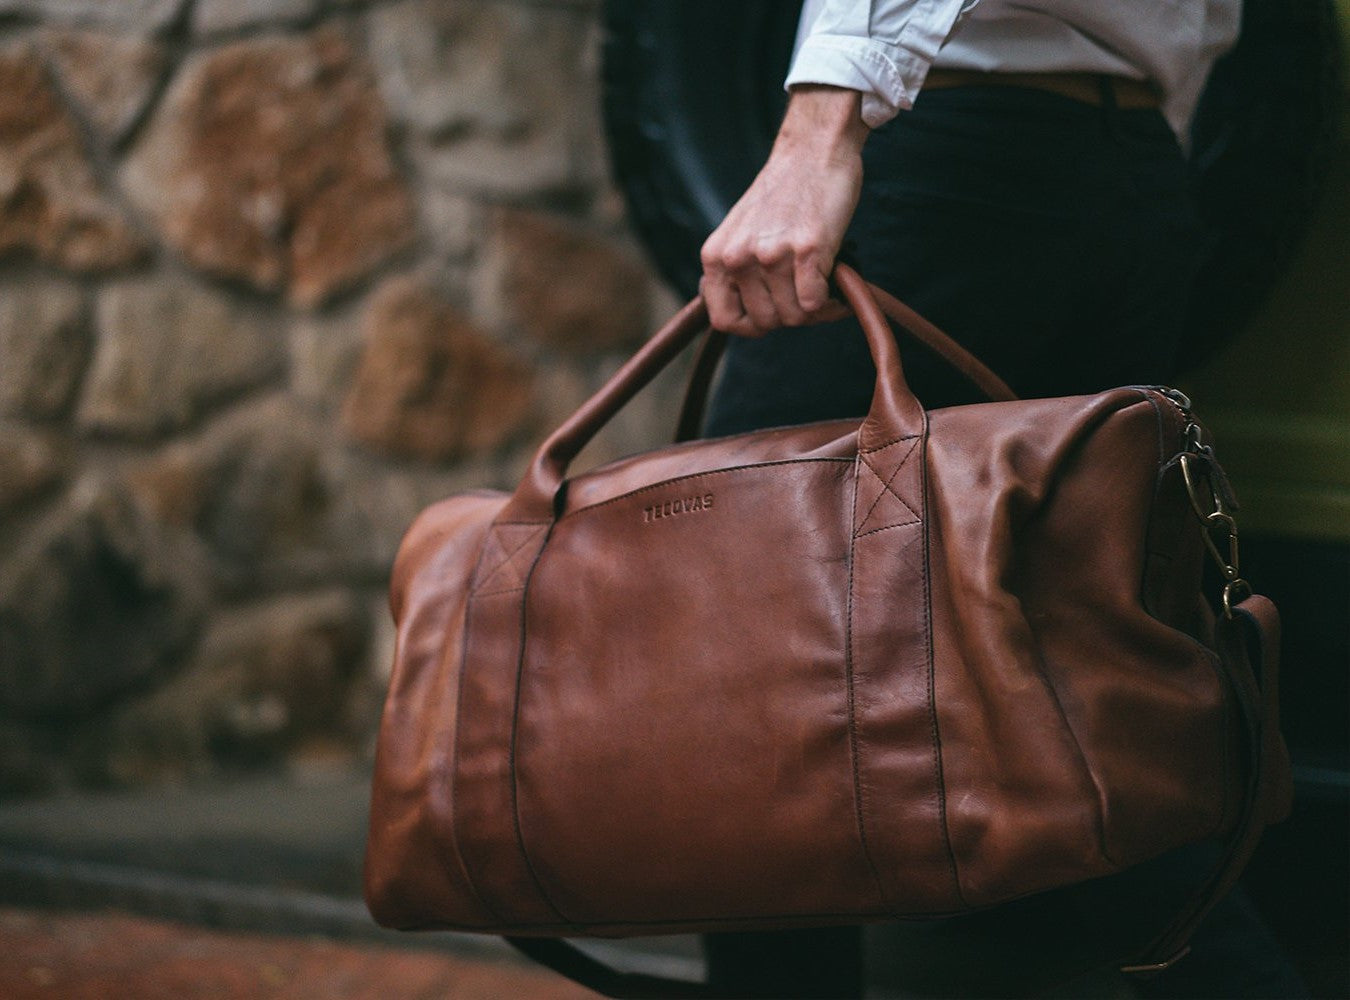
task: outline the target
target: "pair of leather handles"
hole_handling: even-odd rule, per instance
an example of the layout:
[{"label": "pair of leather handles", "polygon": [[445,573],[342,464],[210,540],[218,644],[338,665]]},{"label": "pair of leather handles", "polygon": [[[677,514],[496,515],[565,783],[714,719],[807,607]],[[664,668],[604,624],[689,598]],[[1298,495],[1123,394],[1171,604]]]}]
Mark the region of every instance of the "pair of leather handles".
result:
[{"label": "pair of leather handles", "polygon": [[[710,330],[706,307],[700,296],[684,307],[542,444],[503,516],[507,521],[544,522],[552,518],[554,499],[572,460],[608,421],[658,374],[699,334],[711,332],[695,366],[681,415],[676,441],[696,437],[711,381],[727,335]],[[947,361],[994,402],[1018,399],[1006,383],[956,341],[890,294],[863,280],[853,268],[841,263],[835,267],[834,282],[860,322],[878,373],[872,403],[858,435],[861,449],[923,430],[924,410],[905,379],[898,346],[887,321],[887,317]]]}]

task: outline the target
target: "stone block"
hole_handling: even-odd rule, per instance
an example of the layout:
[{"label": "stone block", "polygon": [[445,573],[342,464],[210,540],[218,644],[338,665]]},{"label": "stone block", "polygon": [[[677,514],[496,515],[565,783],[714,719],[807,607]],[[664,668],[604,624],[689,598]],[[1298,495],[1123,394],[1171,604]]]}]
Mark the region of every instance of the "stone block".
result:
[{"label": "stone block", "polygon": [[42,62],[33,46],[27,44],[0,49],[0,184],[0,255],[18,252],[73,271],[96,272],[122,267],[140,259],[146,248],[119,208],[103,193],[85,156],[77,126],[49,83]]},{"label": "stone block", "polygon": [[0,289],[0,414],[43,420],[58,417],[66,411],[82,376],[89,354],[89,339],[82,297],[77,287],[68,282],[45,278],[34,278],[19,284],[10,284]]},{"label": "stone block", "polygon": [[182,7],[185,0],[0,0],[0,14],[19,14],[37,17],[44,21],[102,25],[147,32],[163,28],[173,21]]},{"label": "stone block", "polygon": [[316,593],[291,594],[220,612],[212,620],[185,669],[148,696],[120,708],[106,728],[108,768],[120,781],[135,782],[229,768],[278,764],[296,746],[342,729],[349,690],[365,655],[368,628],[359,601],[346,591],[327,590]]},{"label": "stone block", "polygon": [[357,673],[366,654],[367,624],[361,603],[348,591],[331,590],[315,594],[287,595],[222,622],[205,637],[198,659],[211,670],[238,665],[254,698],[269,697],[278,701],[285,711],[285,728],[291,736],[330,728],[337,719],[349,679]]},{"label": "stone block", "polygon": [[532,379],[524,364],[483,334],[471,322],[413,278],[390,278],[375,294],[366,319],[364,352],[341,417],[346,434],[375,452],[446,462],[470,454],[491,452],[521,434],[531,415],[533,398]]},{"label": "stone block", "polygon": [[210,34],[228,32],[261,24],[292,23],[306,20],[317,12],[320,0],[197,0],[192,12],[192,27],[195,34]]},{"label": "stone block", "polygon": [[180,533],[167,532],[130,501],[124,491],[88,479],[77,486],[64,509],[44,522],[0,568],[0,711],[15,717],[50,721],[78,719],[154,682],[172,670],[193,640],[204,608],[206,578],[200,552]]},{"label": "stone block", "polygon": [[483,312],[494,320],[517,326],[540,343],[559,350],[582,353],[626,349],[650,336],[650,272],[634,251],[551,215],[502,209],[494,222],[492,250],[479,278],[484,288]]},{"label": "stone block", "polygon": [[62,89],[104,143],[113,144],[122,139],[143,113],[166,63],[163,47],[140,36],[85,30],[48,30],[42,37],[42,50],[56,73]]},{"label": "stone block", "polygon": [[360,317],[350,310],[336,315],[301,314],[292,324],[289,341],[291,388],[296,397],[308,404],[330,412],[338,410],[348,391],[362,351],[362,335]]},{"label": "stone block", "polygon": [[423,215],[423,225],[437,254],[442,260],[455,262],[469,259],[479,247],[486,230],[485,213],[480,203],[469,198],[431,186],[421,193],[419,205]]},{"label": "stone block", "polygon": [[65,475],[68,465],[68,457],[53,435],[6,422],[0,422],[0,515],[48,490]]},{"label": "stone block", "polygon": [[370,15],[370,53],[392,113],[411,128],[415,156],[422,173],[453,189],[511,197],[575,191],[595,183],[604,171],[598,155],[598,92],[595,82],[597,35],[592,15],[574,10],[474,0],[410,0],[375,8]]},{"label": "stone block", "polygon": [[258,316],[216,292],[183,280],[146,278],[112,284],[100,292],[96,307],[97,344],[77,416],[79,425],[89,432],[141,437],[187,426],[212,404],[279,375],[285,363],[284,339]]},{"label": "stone block", "polygon": [[194,436],[175,443],[129,468],[128,478],[139,501],[165,524],[193,532],[211,552],[216,583],[230,593],[327,585],[344,580],[382,586],[404,531],[420,510],[445,495],[487,482],[492,472],[474,464],[445,473],[392,468],[344,448],[328,433],[327,420],[278,393],[231,411]]},{"label": "stone block", "polygon": [[194,438],[174,444],[128,472],[133,488],[146,507],[165,522],[193,530],[210,548],[221,584],[232,590],[255,586],[267,571],[268,566],[301,553],[321,554],[325,546],[325,522],[330,487],[321,460],[321,434],[317,425],[280,396],[272,396],[225,415]]},{"label": "stone block", "polygon": [[126,190],[148,212],[160,234],[194,266],[208,273],[245,281],[264,291],[284,291],[294,304],[313,306],[358,282],[413,238],[412,202],[385,143],[385,111],[369,71],[338,32],[325,29],[301,37],[260,39],[235,43],[194,57],[180,72],[123,169]]}]

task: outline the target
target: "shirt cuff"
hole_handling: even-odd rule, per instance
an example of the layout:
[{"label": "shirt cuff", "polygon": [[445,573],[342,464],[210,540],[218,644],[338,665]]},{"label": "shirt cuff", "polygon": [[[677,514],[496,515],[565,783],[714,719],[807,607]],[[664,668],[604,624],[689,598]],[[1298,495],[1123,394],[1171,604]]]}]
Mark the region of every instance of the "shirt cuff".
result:
[{"label": "shirt cuff", "polygon": [[801,45],[785,83],[788,89],[797,84],[823,84],[856,90],[862,93],[861,118],[871,128],[876,128],[893,118],[900,111],[911,107],[927,74],[929,63],[905,51],[872,40],[846,35],[815,34],[808,37]]}]

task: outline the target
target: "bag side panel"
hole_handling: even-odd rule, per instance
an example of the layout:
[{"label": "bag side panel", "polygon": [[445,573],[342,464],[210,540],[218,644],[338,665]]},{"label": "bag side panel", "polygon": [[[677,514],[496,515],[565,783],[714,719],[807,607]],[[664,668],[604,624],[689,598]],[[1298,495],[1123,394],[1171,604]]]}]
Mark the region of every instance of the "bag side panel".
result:
[{"label": "bag side panel", "polygon": [[1093,396],[964,407],[932,412],[929,449],[930,577],[933,593],[934,684],[945,787],[948,827],[964,900],[971,906],[988,905],[1054,884],[1074,881],[1102,868],[1097,792],[1051,686],[1044,677],[1035,634],[1011,581],[1022,525],[1052,489],[1052,471],[1078,438],[1116,406]]},{"label": "bag side panel", "polygon": [[[1042,515],[1029,524],[1015,580],[1038,637],[1047,676],[1055,688],[1102,797],[1105,853],[1117,866],[1128,866],[1178,846],[1219,834],[1241,795],[1236,739],[1238,719],[1215,653],[1191,636],[1200,592],[1199,525],[1193,517],[1185,522],[1170,589],[1189,588],[1196,599],[1177,624],[1155,618],[1145,604],[1145,584],[1150,581],[1148,541],[1160,501],[1189,514],[1189,504],[1172,489],[1158,495],[1158,471],[1180,446],[1179,430],[1160,425],[1162,412],[1151,402],[1114,413],[1058,471],[1055,491]],[[1182,601],[1170,599],[1158,605],[1167,611]]]},{"label": "bag side panel", "polygon": [[855,807],[845,655],[852,461],[825,460],[777,463],[692,476],[615,499],[559,520],[529,587],[526,651],[516,750],[520,822],[528,855],[550,899],[576,924],[640,927],[741,918],[768,922],[810,914],[837,921],[883,910],[877,887],[862,850]]},{"label": "bag side panel", "polygon": [[496,916],[480,901],[465,871],[452,836],[454,809],[450,794],[465,609],[470,577],[489,526],[505,498],[497,494],[449,498],[424,512],[405,537],[393,573],[392,600],[397,629],[394,663],[377,743],[364,878],[366,902],[378,923],[406,929],[429,926],[484,927],[494,924]]},{"label": "bag side panel", "polygon": [[964,408],[934,413],[930,473],[932,480],[937,687],[950,829],[965,898],[976,906],[1101,875],[1212,833],[1223,813],[1226,756],[1231,745],[1224,692],[1208,650],[1184,632],[1154,618],[1143,604],[1147,542],[1162,445],[1157,406],[1135,389],[1092,396]]}]

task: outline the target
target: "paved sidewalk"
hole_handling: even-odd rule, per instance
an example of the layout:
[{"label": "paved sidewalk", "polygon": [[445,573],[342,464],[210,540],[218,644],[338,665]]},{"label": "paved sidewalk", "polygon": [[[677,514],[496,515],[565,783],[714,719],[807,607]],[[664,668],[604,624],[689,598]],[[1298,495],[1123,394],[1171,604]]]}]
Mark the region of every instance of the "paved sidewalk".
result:
[{"label": "paved sidewalk", "polygon": [[[0,1000],[136,1000],[216,998],[452,998],[456,1000],[587,997],[594,995],[530,964],[496,937],[448,933],[401,934],[376,927],[360,897],[360,876],[370,776],[359,771],[255,775],[213,784],[0,801]],[[696,979],[702,967],[693,938],[587,943],[590,953],[627,971]]]},{"label": "paved sidewalk", "polygon": [[316,937],[279,936],[221,931],[113,912],[69,913],[0,907],[0,996],[8,1000],[305,1000],[589,1000],[595,995],[550,973],[502,959],[481,959],[371,944],[343,943]]}]

